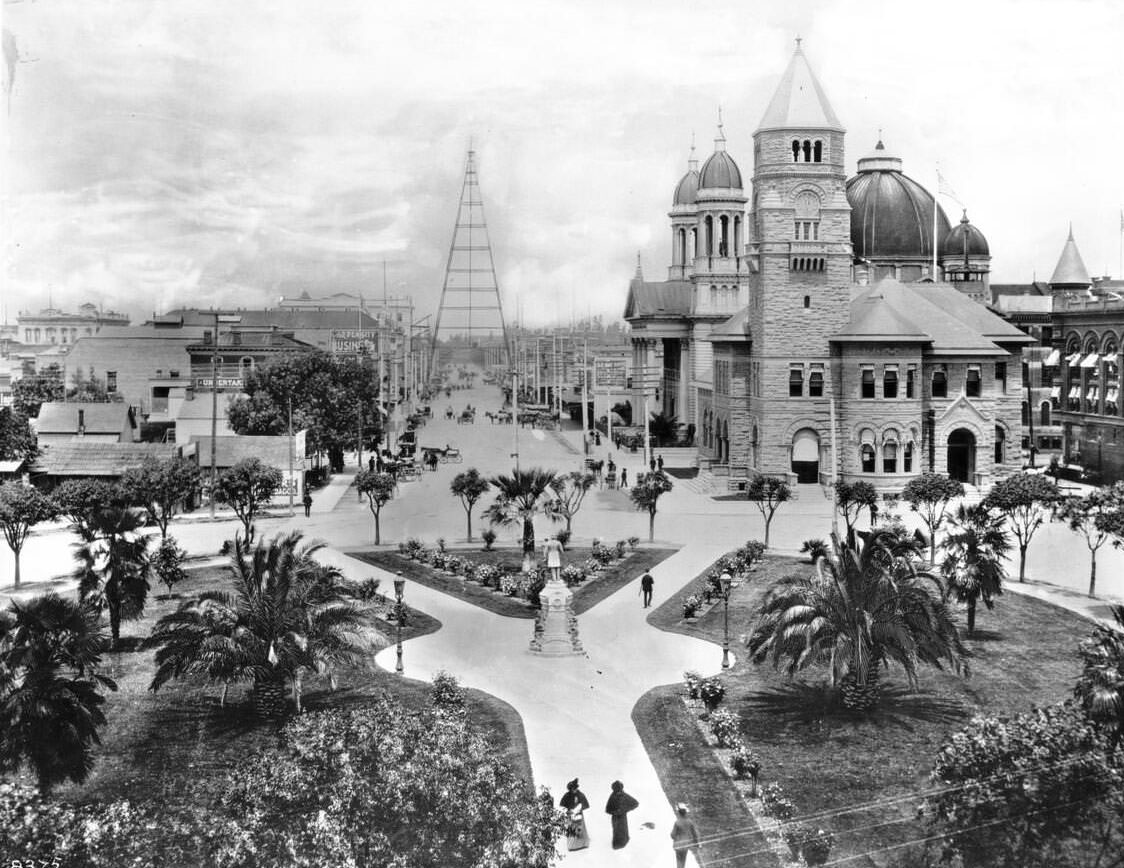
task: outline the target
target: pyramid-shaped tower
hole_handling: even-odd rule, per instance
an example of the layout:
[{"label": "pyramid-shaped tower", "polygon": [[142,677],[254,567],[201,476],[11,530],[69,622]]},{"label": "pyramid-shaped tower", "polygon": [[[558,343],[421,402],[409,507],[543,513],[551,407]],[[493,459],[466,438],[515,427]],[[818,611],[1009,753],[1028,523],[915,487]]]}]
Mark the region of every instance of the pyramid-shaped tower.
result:
[{"label": "pyramid-shaped tower", "polygon": [[1069,231],[1069,235],[1055,269],[1048,283],[1052,291],[1082,291],[1088,289],[1092,282],[1087,269],[1075,243],[1071,224]]}]

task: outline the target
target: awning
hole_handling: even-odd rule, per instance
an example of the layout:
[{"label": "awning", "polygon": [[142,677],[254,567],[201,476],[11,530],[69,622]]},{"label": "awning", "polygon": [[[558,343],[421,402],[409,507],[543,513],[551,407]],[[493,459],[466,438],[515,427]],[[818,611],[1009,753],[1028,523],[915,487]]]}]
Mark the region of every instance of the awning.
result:
[{"label": "awning", "polygon": [[1043,365],[1049,367],[1058,366],[1060,363],[1060,351],[1055,348],[1049,354],[1043,362]]},{"label": "awning", "polygon": [[1061,387],[1059,386],[1054,386],[1051,390],[1051,395],[1050,395],[1052,399],[1060,399]]},{"label": "awning", "polygon": [[1080,365],[1081,368],[1092,368],[1096,366],[1099,360],[1099,355],[1094,352],[1088,354],[1085,358],[1081,360]]},{"label": "awning", "polygon": [[1106,403],[1116,404],[1118,400],[1118,396],[1119,392],[1117,388],[1111,388],[1107,391],[1106,398]]},{"label": "awning", "polygon": [[1071,354],[1066,357],[1066,364],[1069,366],[1073,366],[1077,364],[1081,357],[1081,352],[1076,352]]},{"label": "awning", "polygon": [[1098,387],[1094,386],[1089,388],[1085,398],[1089,401],[1095,402],[1098,397]]},{"label": "awning", "polygon": [[1068,393],[1068,399],[1080,399],[1081,393],[1081,389],[1079,385],[1076,385],[1071,387]]},{"label": "awning", "polygon": [[1107,364],[1117,364],[1118,354],[1115,352],[1113,352],[1104,356],[1103,361]]}]

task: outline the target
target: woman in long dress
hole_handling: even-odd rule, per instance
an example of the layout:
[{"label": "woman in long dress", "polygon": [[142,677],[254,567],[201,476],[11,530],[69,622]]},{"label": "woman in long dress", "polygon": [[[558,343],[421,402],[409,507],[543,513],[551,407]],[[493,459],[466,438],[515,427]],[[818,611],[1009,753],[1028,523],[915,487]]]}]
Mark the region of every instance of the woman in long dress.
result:
[{"label": "woman in long dress", "polygon": [[568,812],[568,823],[566,831],[567,845],[569,851],[584,849],[589,846],[589,838],[583,812],[589,808],[588,798],[580,791],[578,779],[574,779],[567,784],[567,792],[560,798],[559,806]]},{"label": "woman in long dress", "polygon": [[613,833],[612,842],[613,849],[620,849],[626,846],[630,838],[627,817],[627,813],[639,807],[638,801],[624,791],[623,783],[618,780],[613,782],[611,786],[612,791],[606,805],[606,813],[610,814]]}]

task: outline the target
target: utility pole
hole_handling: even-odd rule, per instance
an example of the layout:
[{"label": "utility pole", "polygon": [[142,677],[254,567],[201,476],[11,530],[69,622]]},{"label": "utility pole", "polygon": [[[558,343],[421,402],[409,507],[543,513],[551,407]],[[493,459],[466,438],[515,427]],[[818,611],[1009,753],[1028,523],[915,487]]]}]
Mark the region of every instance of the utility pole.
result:
[{"label": "utility pole", "polygon": [[242,317],[238,315],[228,315],[212,310],[211,314],[214,319],[214,328],[212,334],[212,375],[211,380],[212,402],[210,456],[210,519],[215,519],[216,459],[217,417],[219,330],[220,323],[236,324],[241,322]]},{"label": "utility pole", "polygon": [[292,421],[292,398],[288,397],[288,439],[289,477],[289,514],[290,518],[295,515],[294,508],[294,491],[296,487],[296,481],[294,473],[294,447]]},{"label": "utility pole", "polygon": [[581,403],[583,432],[582,436],[584,453],[588,455],[590,446],[588,440],[589,425],[588,416],[589,381],[588,372],[588,338],[583,343],[583,353],[580,383],[581,389]]}]

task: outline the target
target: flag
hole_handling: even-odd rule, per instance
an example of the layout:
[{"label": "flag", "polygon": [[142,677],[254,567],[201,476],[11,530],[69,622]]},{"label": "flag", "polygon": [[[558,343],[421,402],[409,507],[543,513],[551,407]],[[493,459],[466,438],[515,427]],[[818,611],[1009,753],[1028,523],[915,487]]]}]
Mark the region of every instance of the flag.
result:
[{"label": "flag", "polygon": [[1124,209],[1121,209],[1120,214],[1120,231],[1124,234]]},{"label": "flag", "polygon": [[957,196],[955,192],[948,183],[937,167],[936,171],[938,182],[938,194],[945,196],[963,207],[963,202]]}]

